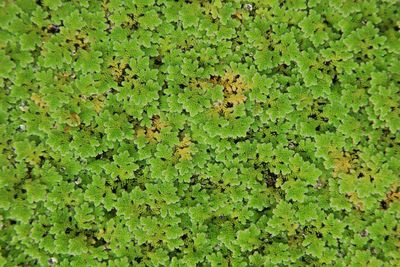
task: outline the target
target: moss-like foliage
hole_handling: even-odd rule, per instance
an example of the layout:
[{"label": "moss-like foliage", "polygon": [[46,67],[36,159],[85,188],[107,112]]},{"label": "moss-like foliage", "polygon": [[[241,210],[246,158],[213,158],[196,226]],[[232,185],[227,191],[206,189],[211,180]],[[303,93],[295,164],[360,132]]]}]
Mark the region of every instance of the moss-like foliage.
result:
[{"label": "moss-like foliage", "polygon": [[400,2],[393,0],[254,0],[250,1],[196,0],[1,0],[0,8],[0,266],[374,266],[400,266],[400,135]]}]

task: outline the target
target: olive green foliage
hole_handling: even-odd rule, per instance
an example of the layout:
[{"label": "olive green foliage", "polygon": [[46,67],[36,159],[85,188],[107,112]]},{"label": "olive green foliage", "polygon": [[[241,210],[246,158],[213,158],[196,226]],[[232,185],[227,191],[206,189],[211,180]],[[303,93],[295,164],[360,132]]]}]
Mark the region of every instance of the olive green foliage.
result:
[{"label": "olive green foliage", "polygon": [[400,266],[400,148],[400,2],[395,0],[255,0],[251,1],[195,0],[1,0],[0,8],[0,266],[355,266]]}]

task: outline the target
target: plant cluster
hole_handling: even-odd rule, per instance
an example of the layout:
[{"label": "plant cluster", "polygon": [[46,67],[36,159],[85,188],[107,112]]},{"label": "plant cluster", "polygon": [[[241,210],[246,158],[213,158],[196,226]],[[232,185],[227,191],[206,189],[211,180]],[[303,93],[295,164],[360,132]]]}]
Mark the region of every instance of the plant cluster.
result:
[{"label": "plant cluster", "polygon": [[0,266],[356,266],[400,266],[400,138],[400,2],[389,0],[354,1],[350,0],[185,0],[80,0],[2,0],[0,7]]}]

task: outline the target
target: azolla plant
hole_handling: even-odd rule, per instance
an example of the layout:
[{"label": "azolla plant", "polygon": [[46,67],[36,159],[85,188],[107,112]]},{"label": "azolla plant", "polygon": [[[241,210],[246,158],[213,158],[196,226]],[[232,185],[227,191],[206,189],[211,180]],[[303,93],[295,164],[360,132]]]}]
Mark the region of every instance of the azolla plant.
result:
[{"label": "azolla plant", "polygon": [[81,0],[2,0],[0,7],[0,266],[355,266],[400,266],[400,148],[400,1],[388,0],[355,1],[351,0],[257,0],[253,1],[191,0]]}]

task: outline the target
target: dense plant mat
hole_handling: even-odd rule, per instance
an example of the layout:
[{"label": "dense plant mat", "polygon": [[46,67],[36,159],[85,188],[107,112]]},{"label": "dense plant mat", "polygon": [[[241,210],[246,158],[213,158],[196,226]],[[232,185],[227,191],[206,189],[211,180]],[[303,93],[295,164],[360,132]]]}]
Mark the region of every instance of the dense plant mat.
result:
[{"label": "dense plant mat", "polygon": [[400,152],[399,148],[400,114],[400,1],[296,0],[223,1],[219,0],[145,0],[123,1],[2,0],[0,8],[0,266],[356,266],[400,266],[400,191]]}]

